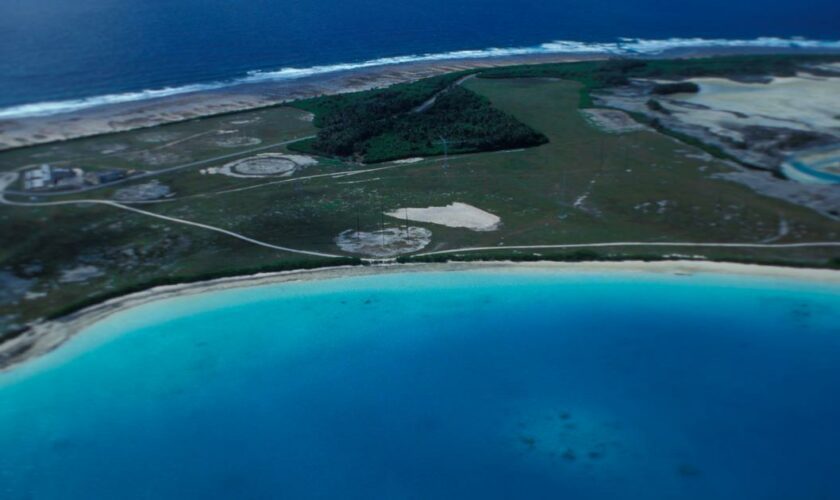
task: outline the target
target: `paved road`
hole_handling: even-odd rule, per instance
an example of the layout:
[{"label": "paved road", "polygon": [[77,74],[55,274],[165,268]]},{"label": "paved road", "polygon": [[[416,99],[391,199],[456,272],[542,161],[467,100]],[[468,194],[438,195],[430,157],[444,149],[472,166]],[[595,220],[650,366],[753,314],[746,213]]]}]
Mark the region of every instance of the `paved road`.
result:
[{"label": "paved road", "polygon": [[54,192],[40,192],[36,193],[23,191],[10,190],[6,191],[9,194],[25,196],[30,196],[35,195],[42,197],[66,196],[93,191],[98,189],[109,188],[127,182],[132,182],[165,174],[184,169],[195,167],[262,151],[304,140],[316,137],[315,135],[311,135],[290,140],[275,143],[202,160],[195,161],[167,168],[129,177],[110,183],[87,187],[72,191]]},{"label": "paved road", "polygon": [[[691,248],[759,248],[766,249],[840,247],[840,242],[763,243],[718,243],[696,242],[654,242],[633,241],[629,242],[618,242],[542,245],[475,247],[468,247],[416,254],[416,256],[430,256],[484,251],[517,250],[581,249],[617,247],[668,247]],[[200,228],[220,233],[266,248],[298,254],[330,258],[341,258],[341,255],[295,249],[276,245],[259,240],[231,231],[209,225],[163,215],[129,206],[109,200],[75,200],[48,202],[18,202],[10,201],[5,198],[5,188],[15,182],[18,176],[15,171],[0,175],[0,203],[8,205],[29,207],[79,205],[104,205],[166,221]],[[352,171],[318,175],[311,177],[332,176],[344,176],[394,168],[401,165],[394,165],[359,171]]]},{"label": "paved road", "polygon": [[163,215],[129,206],[114,201],[93,199],[44,202],[16,202],[5,199],[5,187],[13,183],[17,179],[18,173],[5,173],[0,178],[0,203],[13,206],[32,207],[78,205],[103,205],[179,224],[200,228],[223,234],[260,246],[271,249],[298,254],[330,258],[342,258],[338,255],[296,249],[275,245],[246,236],[238,233],[213,226]]},{"label": "paved road", "polygon": [[413,109],[411,112],[414,113],[423,113],[433,106],[437,100],[439,96],[453,88],[453,87],[462,85],[466,81],[476,76],[476,74],[471,74],[461,78],[444,89],[438,92],[421,104]]}]

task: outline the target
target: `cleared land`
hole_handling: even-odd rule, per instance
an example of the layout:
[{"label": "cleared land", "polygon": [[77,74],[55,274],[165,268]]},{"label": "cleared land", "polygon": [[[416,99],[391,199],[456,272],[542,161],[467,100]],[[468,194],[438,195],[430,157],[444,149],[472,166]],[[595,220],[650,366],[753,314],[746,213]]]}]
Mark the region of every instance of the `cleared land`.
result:
[{"label": "cleared land", "polygon": [[[582,83],[547,78],[509,79],[471,78],[461,86],[486,100],[498,111],[547,136],[549,143],[536,147],[440,157],[365,165],[324,158],[286,177],[244,178],[201,174],[201,170],[264,153],[290,154],[285,142],[318,133],[307,112],[280,107],[140,131],[1,153],[0,169],[9,171],[46,162],[93,168],[129,167],[160,174],[151,178],[169,189],[169,196],[119,208],[113,201],[117,190],[150,183],[150,177],[80,193],[48,196],[5,194],[8,201],[20,203],[66,202],[56,206],[0,206],[0,279],[9,284],[0,300],[0,328],[10,331],[31,321],[101,297],[155,284],[270,270],[356,262],[351,258],[451,252],[443,257],[496,258],[599,258],[699,256],[716,259],[774,261],[800,265],[829,265],[840,253],[836,247],[774,247],[766,245],[840,240],[839,223],[814,211],[778,199],[762,196],[742,185],[720,178],[739,169],[652,129],[610,134],[589,124],[579,111]],[[481,232],[437,224],[403,220],[384,216],[403,207],[446,207],[457,201],[498,216],[503,223],[494,231]],[[216,140],[235,136],[260,138],[260,146],[225,147]],[[744,244],[753,246],[667,246],[679,242]],[[341,257],[331,258],[280,251],[278,247]],[[593,245],[595,253],[582,253],[577,245]],[[77,203],[73,200],[97,200],[104,203]],[[468,254],[460,248],[480,249]]]}]

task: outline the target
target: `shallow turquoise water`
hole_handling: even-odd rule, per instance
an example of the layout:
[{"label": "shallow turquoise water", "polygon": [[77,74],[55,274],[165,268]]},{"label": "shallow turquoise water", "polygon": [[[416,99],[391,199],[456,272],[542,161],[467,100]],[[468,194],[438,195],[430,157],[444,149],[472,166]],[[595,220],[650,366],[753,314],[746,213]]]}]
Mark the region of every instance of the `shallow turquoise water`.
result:
[{"label": "shallow turquoise water", "polygon": [[786,281],[705,276],[555,274],[523,271],[402,274],[256,287],[168,300],[123,312],[95,325],[53,354],[0,376],[0,498],[412,498],[741,499],[840,498],[840,400],[840,287]]}]

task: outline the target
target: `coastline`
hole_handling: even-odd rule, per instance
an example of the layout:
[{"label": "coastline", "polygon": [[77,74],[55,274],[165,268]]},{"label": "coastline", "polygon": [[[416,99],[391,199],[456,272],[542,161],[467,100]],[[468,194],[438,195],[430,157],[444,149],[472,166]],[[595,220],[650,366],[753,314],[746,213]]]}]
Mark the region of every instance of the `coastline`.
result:
[{"label": "coastline", "polygon": [[573,263],[548,261],[528,262],[496,261],[491,262],[394,264],[373,266],[344,266],[305,270],[285,271],[226,278],[194,283],[161,286],[115,298],[86,308],[61,318],[34,324],[24,333],[0,344],[0,373],[7,372],[24,363],[53,351],[79,333],[95,323],[122,311],[149,303],[173,298],[238,288],[317,280],[331,280],[344,278],[410,272],[450,272],[480,270],[505,271],[545,271],[571,273],[620,273],[689,276],[699,274],[737,276],[840,285],[840,270],[781,267],[706,261],[675,260],[650,262],[638,261]]},{"label": "coastline", "polygon": [[685,45],[656,52],[618,53],[581,50],[566,52],[460,57],[380,64],[313,74],[296,78],[250,82],[126,102],[107,103],[67,112],[38,116],[0,118],[0,152],[9,150],[76,139],[129,131],[206,117],[253,110],[313,97],[369,90],[453,72],[494,67],[607,59],[616,56],[655,59],[771,54],[838,54],[840,50],[831,48],[767,46],[735,46]]},{"label": "coastline", "polygon": [[123,103],[109,104],[53,115],[0,119],[0,152],[38,145],[135,130],[200,118],[259,109],[320,96],[363,91],[414,81],[447,73],[476,69],[525,64],[551,63],[603,59],[604,54],[563,54],[537,55],[489,57],[403,63],[344,70],[293,79],[240,84],[232,86]]}]

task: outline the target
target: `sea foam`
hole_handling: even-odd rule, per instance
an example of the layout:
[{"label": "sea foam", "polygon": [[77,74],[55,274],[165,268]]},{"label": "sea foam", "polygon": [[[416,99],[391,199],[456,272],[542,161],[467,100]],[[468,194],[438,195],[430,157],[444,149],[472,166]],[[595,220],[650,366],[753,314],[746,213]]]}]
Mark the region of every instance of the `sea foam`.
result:
[{"label": "sea foam", "polygon": [[614,42],[586,42],[559,40],[527,47],[492,48],[409,55],[371,59],[366,61],[313,66],[304,68],[289,67],[268,71],[264,70],[252,71],[241,77],[228,80],[89,97],[77,99],[24,104],[0,109],[0,119],[12,119],[56,115],[106,105],[142,101],[178,95],[219,89],[243,84],[290,80],[347,71],[383,66],[413,63],[468,59],[479,59],[534,55],[569,54],[597,54],[621,56],[633,56],[658,55],[670,50],[698,48],[768,48],[840,50],[840,40],[815,40],[796,37],[792,38],[761,37],[753,39],[729,39],[673,38],[658,40],[621,38]]}]

